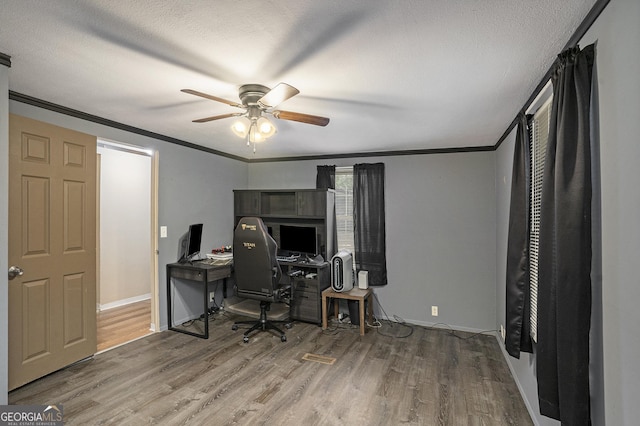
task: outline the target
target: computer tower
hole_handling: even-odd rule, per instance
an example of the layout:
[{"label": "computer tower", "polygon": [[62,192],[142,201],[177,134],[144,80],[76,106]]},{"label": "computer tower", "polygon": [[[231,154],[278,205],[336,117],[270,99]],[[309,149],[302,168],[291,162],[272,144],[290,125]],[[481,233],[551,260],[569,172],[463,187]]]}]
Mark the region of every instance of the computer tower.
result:
[{"label": "computer tower", "polygon": [[349,292],[353,287],[353,261],[352,254],[346,250],[341,250],[331,258],[331,281],[332,289],[337,292]]}]

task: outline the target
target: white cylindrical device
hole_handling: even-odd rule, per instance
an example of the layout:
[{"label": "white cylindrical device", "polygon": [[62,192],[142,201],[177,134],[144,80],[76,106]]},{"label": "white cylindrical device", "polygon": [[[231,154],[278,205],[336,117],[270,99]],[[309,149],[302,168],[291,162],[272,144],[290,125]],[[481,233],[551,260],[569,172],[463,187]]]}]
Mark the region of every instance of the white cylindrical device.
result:
[{"label": "white cylindrical device", "polygon": [[358,287],[361,289],[367,289],[368,287],[368,271],[362,270],[358,272]]}]

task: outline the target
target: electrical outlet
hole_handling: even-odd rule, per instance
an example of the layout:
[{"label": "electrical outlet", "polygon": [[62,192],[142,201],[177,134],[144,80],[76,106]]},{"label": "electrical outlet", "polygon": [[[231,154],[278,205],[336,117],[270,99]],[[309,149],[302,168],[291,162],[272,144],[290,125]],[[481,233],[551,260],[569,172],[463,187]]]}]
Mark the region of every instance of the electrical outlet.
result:
[{"label": "electrical outlet", "polygon": [[501,323],[500,328],[500,334],[503,342],[505,342],[506,337],[506,332],[505,328]]},{"label": "electrical outlet", "polygon": [[437,317],[438,315],[438,306],[432,306],[431,309],[431,315]]},{"label": "electrical outlet", "polygon": [[215,301],[215,292],[210,292],[209,298],[209,302],[211,303]]}]

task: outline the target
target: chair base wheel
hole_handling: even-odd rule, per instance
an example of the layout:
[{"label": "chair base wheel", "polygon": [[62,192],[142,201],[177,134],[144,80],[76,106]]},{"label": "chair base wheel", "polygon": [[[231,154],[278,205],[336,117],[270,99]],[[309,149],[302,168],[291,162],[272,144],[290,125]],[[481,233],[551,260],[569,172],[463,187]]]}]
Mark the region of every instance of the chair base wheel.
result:
[{"label": "chair base wheel", "polygon": [[244,344],[249,341],[249,335],[256,331],[274,331],[280,336],[282,343],[287,341],[284,331],[279,328],[276,324],[282,323],[286,329],[291,329],[292,327],[290,320],[276,321],[269,321],[267,318],[267,311],[269,310],[270,302],[260,302],[261,311],[260,314],[260,319],[257,321],[250,320],[246,321],[238,321],[232,324],[232,330],[238,330],[239,325],[250,325],[251,327],[244,332],[243,338]]}]

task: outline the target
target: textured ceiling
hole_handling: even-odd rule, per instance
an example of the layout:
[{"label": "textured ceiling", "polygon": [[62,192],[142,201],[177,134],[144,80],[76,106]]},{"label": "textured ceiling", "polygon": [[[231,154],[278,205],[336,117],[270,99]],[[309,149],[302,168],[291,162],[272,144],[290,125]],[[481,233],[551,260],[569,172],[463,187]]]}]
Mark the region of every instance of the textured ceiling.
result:
[{"label": "textured ceiling", "polygon": [[[61,0],[2,0],[0,15],[0,52],[11,56],[9,87],[11,91],[244,158],[262,158],[488,146],[496,143],[545,74],[556,57],[592,7],[596,0],[466,0],[324,0],[189,0],[83,1]],[[233,119],[197,124],[193,119],[239,111],[230,106],[182,93],[179,89],[190,88],[237,102],[239,85],[254,82],[272,87],[283,81],[300,89],[300,94],[280,105],[283,109],[330,117],[327,128],[276,119],[277,135],[258,146],[256,154],[229,130]]]}]

